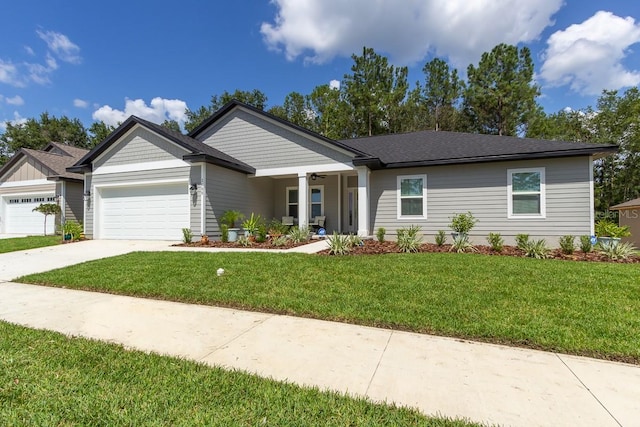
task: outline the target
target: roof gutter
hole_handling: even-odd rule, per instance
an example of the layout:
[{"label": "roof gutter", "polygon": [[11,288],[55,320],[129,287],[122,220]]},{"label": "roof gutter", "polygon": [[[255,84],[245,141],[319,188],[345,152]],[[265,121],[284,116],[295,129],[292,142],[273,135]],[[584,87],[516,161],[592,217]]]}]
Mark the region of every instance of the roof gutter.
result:
[{"label": "roof gutter", "polygon": [[188,154],[183,156],[183,160],[187,161],[192,163],[201,162],[212,164],[223,167],[229,169],[248,174],[255,174],[256,170],[253,167],[246,165],[230,162],[207,154],[199,153],[194,154]]}]

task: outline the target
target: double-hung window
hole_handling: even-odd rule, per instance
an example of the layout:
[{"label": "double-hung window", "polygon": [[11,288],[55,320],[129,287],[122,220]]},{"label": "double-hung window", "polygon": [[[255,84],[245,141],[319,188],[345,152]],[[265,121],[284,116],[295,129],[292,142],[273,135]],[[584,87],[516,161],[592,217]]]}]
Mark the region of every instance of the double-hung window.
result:
[{"label": "double-hung window", "polygon": [[508,218],[518,219],[521,218],[546,218],[545,185],[545,168],[529,168],[527,169],[507,169],[508,205]]},{"label": "double-hung window", "polygon": [[[316,216],[320,216],[324,215],[324,186],[320,185],[320,186],[309,186],[308,203],[308,211],[310,218],[314,218]],[[287,216],[291,216],[298,219],[298,187],[286,187],[286,208]]]},{"label": "double-hung window", "polygon": [[426,180],[426,175],[408,175],[397,177],[397,215],[399,219],[412,219],[427,218],[427,213]]},{"label": "double-hung window", "polygon": [[298,191],[297,187],[287,187],[286,192],[287,198],[287,202],[286,200],[287,205],[286,209],[287,215],[285,216],[290,216],[294,218],[298,218]]}]

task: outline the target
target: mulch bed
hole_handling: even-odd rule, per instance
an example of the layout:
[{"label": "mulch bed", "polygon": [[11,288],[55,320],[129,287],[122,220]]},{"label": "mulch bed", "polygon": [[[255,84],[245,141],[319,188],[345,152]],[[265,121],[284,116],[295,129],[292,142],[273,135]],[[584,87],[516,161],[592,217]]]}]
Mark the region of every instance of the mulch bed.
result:
[{"label": "mulch bed", "polygon": [[[595,252],[585,253],[577,251],[570,255],[563,254],[560,249],[554,249],[549,252],[548,259],[554,259],[580,261],[603,262],[632,263],[640,263],[640,257],[636,256],[632,256],[625,260],[611,261],[602,254]],[[375,240],[365,240],[363,246],[355,246],[348,254],[355,255],[375,255],[391,253],[402,253],[394,242],[379,242]],[[475,245],[475,253],[493,256],[508,256],[525,257],[525,252],[514,246],[504,246],[502,252],[494,251],[490,246],[482,245]],[[447,244],[440,246],[430,243],[425,243],[420,246],[419,252],[424,253],[445,253],[451,251],[451,245]],[[318,253],[324,255],[329,255],[329,250],[325,250]]]},{"label": "mulch bed", "polygon": [[284,245],[280,246],[274,246],[270,240],[263,242],[253,242],[250,246],[246,247],[241,245],[236,242],[223,242],[210,240],[206,242],[196,241],[198,242],[175,244],[171,246],[186,247],[218,248],[253,249],[261,249],[282,250],[294,248],[308,243],[296,243],[288,242]]},{"label": "mulch bed", "polygon": [[[631,263],[640,263],[640,256],[631,256],[625,260],[610,260],[605,256],[597,252],[584,253],[579,250],[570,255],[563,254],[560,249],[554,249],[549,252],[548,259],[553,259],[577,261],[602,262]],[[395,243],[390,241],[380,242],[376,240],[365,240],[362,246],[353,247],[348,255],[376,255],[394,253],[402,253]],[[484,245],[476,245],[474,253],[492,256],[506,256],[525,257],[525,252],[514,246],[504,246],[502,252],[494,251],[490,246]],[[235,242],[210,241],[206,242],[196,241],[198,242],[176,244],[172,246],[191,247],[216,248],[232,248],[241,249],[246,247],[242,246]],[[281,246],[273,246],[270,240],[263,242],[254,242],[248,248],[257,249],[283,250],[301,246],[308,243],[293,243],[289,242],[285,245]],[[420,246],[419,252],[424,253],[444,253],[451,252],[451,245],[447,244],[440,246],[430,243],[425,243]],[[330,255],[329,250],[324,250],[317,253],[320,255]]]}]

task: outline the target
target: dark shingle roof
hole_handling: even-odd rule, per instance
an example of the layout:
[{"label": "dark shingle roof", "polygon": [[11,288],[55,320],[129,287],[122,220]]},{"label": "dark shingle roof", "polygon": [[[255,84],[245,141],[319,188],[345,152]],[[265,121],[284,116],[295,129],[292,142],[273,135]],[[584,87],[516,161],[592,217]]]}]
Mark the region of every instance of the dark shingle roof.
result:
[{"label": "dark shingle roof", "polygon": [[131,116],[115,130],[103,141],[79,161],[67,170],[74,171],[86,171],[90,170],[92,161],[133,127],[137,124],[147,128],[191,152],[183,158],[192,161],[205,161],[232,169],[247,173],[254,173],[256,169],[239,160],[188,136],[135,116]]},{"label": "dark shingle roof", "polygon": [[345,145],[370,155],[355,159],[355,164],[368,164],[375,168],[385,167],[389,168],[434,165],[470,163],[511,160],[587,155],[614,152],[618,150],[616,145],[576,143],[501,136],[439,131],[422,131],[411,133],[368,137],[340,141]]},{"label": "dark shingle roof", "polygon": [[[83,180],[82,174],[75,173],[65,170],[74,164],[90,150],[88,150],[59,143],[51,142],[42,150],[37,150],[25,148],[20,149],[0,170],[0,177],[14,166],[21,158],[26,157],[33,159],[41,164],[51,172],[48,175],[48,179],[78,180]],[[61,154],[49,151],[53,146],[67,154]]]}]

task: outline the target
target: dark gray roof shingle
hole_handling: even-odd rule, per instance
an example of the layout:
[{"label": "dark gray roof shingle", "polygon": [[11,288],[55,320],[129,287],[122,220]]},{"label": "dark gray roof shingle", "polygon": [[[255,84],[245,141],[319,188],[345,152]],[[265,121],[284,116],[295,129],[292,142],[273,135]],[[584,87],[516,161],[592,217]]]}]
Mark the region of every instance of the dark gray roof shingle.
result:
[{"label": "dark gray roof shingle", "polygon": [[[380,167],[404,167],[428,165],[470,163],[494,161],[573,156],[613,152],[618,150],[615,145],[576,143],[501,136],[439,131],[423,131],[411,133],[368,137],[340,141],[345,145],[369,154],[370,159],[378,159],[381,163]],[[366,162],[366,158],[359,159]]]}]

